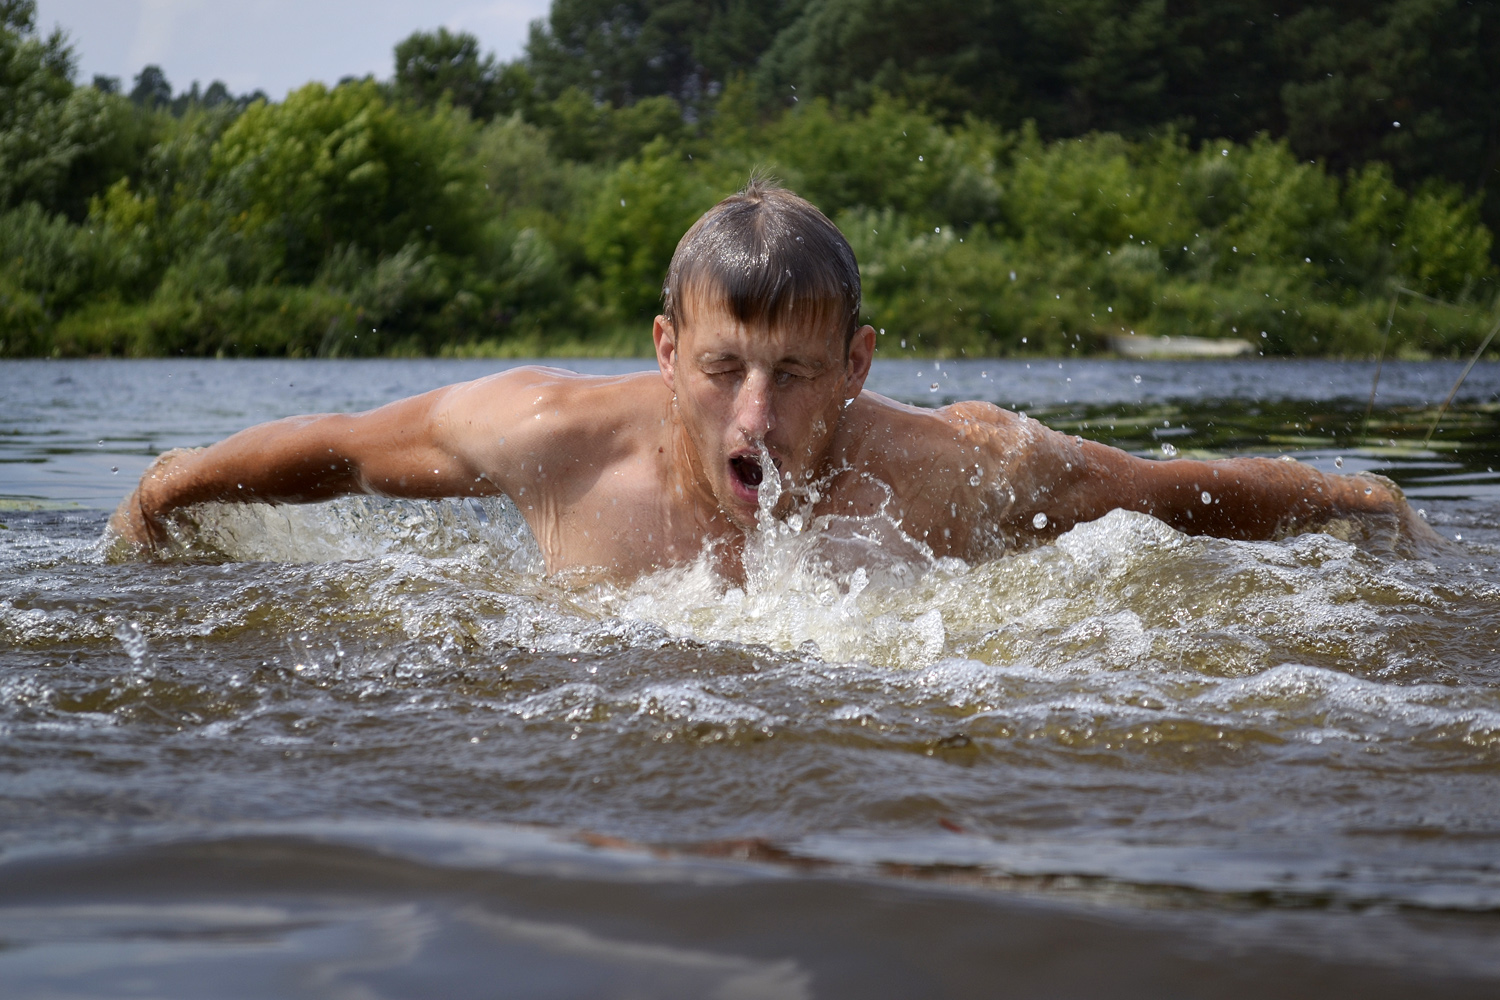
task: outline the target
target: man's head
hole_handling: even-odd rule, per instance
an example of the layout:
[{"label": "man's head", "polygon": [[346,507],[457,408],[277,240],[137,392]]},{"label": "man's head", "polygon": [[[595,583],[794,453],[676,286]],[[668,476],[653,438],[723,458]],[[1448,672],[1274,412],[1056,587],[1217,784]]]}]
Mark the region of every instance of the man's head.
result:
[{"label": "man's head", "polygon": [[787,191],[753,180],[746,190],[715,205],[682,237],[664,286],[664,312],[656,321],[654,335],[662,376],[672,391],[697,475],[724,512],[743,527],[754,525],[762,446],[767,449],[784,477],[801,486],[820,473],[845,405],[860,393],[873,355],[874,330],[859,325],[860,283],[853,252],[837,228],[811,204]]},{"label": "man's head", "polygon": [[795,326],[843,331],[846,348],[859,326],[861,283],[855,255],[839,229],[812,204],[793,193],[755,177],[743,191],[719,202],[702,216],[678,242],[663,288],[663,316],[676,327],[691,322],[694,306],[720,306],[746,327]]}]

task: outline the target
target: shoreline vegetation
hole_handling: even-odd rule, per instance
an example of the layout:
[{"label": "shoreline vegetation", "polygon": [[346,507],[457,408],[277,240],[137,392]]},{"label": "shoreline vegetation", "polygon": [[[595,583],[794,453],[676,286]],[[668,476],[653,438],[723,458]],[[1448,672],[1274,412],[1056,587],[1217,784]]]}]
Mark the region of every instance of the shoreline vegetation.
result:
[{"label": "shoreline vegetation", "polygon": [[[127,94],[116,79],[78,85],[66,36],[38,33],[30,0],[0,0],[0,358],[121,356],[446,357],[646,356],[663,274],[678,237],[702,211],[761,171],[811,199],[841,227],[861,260],[866,312],[883,356],[1068,356],[1106,354],[1117,336],[1249,340],[1252,356],[1449,358],[1474,352],[1500,310],[1494,240],[1493,154],[1473,173],[1460,135],[1440,129],[1466,96],[1403,95],[1402,43],[1451,30],[1443,0],[1381,4],[1363,21],[1314,3],[1272,29],[1283,54],[1318,24],[1324,41],[1251,77],[1220,80],[1220,104],[1188,109],[1171,103],[1191,86],[1166,39],[1155,83],[1101,77],[1081,113],[1078,80],[1049,106],[1047,80],[1028,81],[1024,54],[1010,54],[1016,85],[997,96],[966,75],[962,33],[907,66],[899,31],[884,62],[829,61],[829,24],[895,24],[910,3],[851,0],[773,4],[775,16],[686,30],[665,3],[607,4],[558,0],[519,61],[498,65],[470,35],[419,32],[396,46],[394,76],[309,84],[276,101],[196,84],[176,96],[160,69],[147,66]],[[1316,89],[1337,70],[1342,37],[1409,123]],[[1099,63],[1107,32],[1076,52],[1051,53],[1063,69]],[[1356,45],[1361,23],[1392,49],[1388,67]],[[1500,114],[1485,95],[1487,139],[1500,144]],[[1103,3],[1138,20],[1160,4]],[[1028,11],[1037,4],[994,1],[974,9]],[[1225,1],[1217,6],[1258,17],[1258,3]],[[1462,61],[1429,44],[1420,58]],[[1280,108],[1256,117],[1233,100]],[[1197,49],[1213,52],[1211,24]],[[640,21],[624,34],[611,17]]]}]

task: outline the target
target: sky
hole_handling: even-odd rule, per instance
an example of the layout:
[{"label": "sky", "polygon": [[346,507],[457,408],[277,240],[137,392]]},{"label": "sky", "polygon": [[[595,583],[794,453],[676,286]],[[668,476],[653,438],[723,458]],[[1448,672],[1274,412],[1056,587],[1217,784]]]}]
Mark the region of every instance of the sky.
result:
[{"label": "sky", "polygon": [[120,78],[127,92],[143,65],[159,64],[176,92],[186,89],[196,79],[204,87],[219,78],[236,94],[262,89],[275,100],[312,79],[332,83],[345,76],[391,76],[394,45],[414,31],[441,27],[469,32],[479,38],[482,50],[508,61],[521,53],[532,20],[546,16],[550,0],[170,0],[37,0],[37,28],[44,34],[59,25],[69,34],[78,62],[78,83],[88,83],[96,73]]}]

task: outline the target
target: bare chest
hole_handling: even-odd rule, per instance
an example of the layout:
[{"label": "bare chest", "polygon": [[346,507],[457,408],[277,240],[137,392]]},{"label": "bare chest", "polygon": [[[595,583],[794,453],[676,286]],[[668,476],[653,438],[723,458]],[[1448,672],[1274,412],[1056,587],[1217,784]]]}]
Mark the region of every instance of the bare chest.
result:
[{"label": "bare chest", "polygon": [[594,570],[616,578],[631,578],[654,569],[691,562],[716,533],[716,526],[697,514],[690,503],[665,484],[658,471],[645,462],[621,462],[605,468],[595,476],[536,490],[532,497],[517,497],[517,506],[530,525],[551,572]]}]

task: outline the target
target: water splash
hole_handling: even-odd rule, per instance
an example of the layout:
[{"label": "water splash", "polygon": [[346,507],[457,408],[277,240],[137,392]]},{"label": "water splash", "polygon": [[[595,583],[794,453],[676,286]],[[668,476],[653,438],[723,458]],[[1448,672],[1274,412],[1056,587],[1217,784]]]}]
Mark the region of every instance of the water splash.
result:
[{"label": "water splash", "polygon": [[763,533],[775,525],[775,512],[780,503],[784,490],[781,473],[767,447],[761,442],[758,456],[762,477],[757,493],[758,508],[757,515],[757,526]]},{"label": "water splash", "polygon": [[[1500,590],[1492,559],[1470,550],[1461,564],[1381,557],[1324,534],[1253,543],[1189,537],[1146,515],[1122,511],[1065,532],[1053,542],[973,564],[935,559],[887,518],[814,517],[809,492],[771,478],[762,527],[747,540],[758,561],[739,586],[715,574],[709,559],[621,586],[547,578],[516,513],[505,504],[340,502],[321,508],[199,511],[194,544],[217,556],[105,566],[5,537],[9,560],[23,571],[0,586],[0,648],[17,650],[0,682],[0,730],[18,734],[16,746],[73,747],[81,735],[150,776],[126,787],[132,802],[153,810],[157,787],[179,788],[183,811],[211,814],[232,782],[239,813],[365,809],[371,792],[479,817],[494,815],[679,838],[752,827],[779,836],[840,829],[920,835],[952,816],[988,844],[1019,843],[1045,827],[1049,843],[1080,845],[1101,832],[1170,853],[1187,843],[1230,851],[1254,830],[1246,885],[1299,892],[1278,880],[1315,827],[1333,868],[1350,856],[1376,874],[1363,882],[1372,899],[1418,900],[1433,864],[1449,864],[1460,886],[1490,857],[1459,837],[1423,841],[1408,866],[1385,847],[1431,822],[1490,829],[1499,814],[1479,792],[1500,757]],[[1337,833],[1366,816],[1397,832],[1388,837]],[[120,795],[116,771],[99,771],[98,795]],[[1132,861],[1105,875],[1148,879],[1149,870]],[[277,562],[224,563],[234,553],[285,557]],[[69,772],[74,787],[96,780],[83,762]],[[276,780],[289,767],[318,781]]]},{"label": "water splash", "polygon": [[139,670],[144,666],[149,649],[148,643],[138,624],[131,621],[121,621],[115,630],[114,635],[120,642],[135,669]]},{"label": "water splash", "polygon": [[205,504],[180,512],[170,527],[171,545],[165,557],[171,560],[217,560],[306,564],[371,559],[400,553],[432,558],[466,557],[489,563],[515,574],[540,574],[545,565],[541,550],[519,510],[507,497],[491,497],[437,502],[393,500],[352,495],[322,504],[272,506],[264,504]]}]

